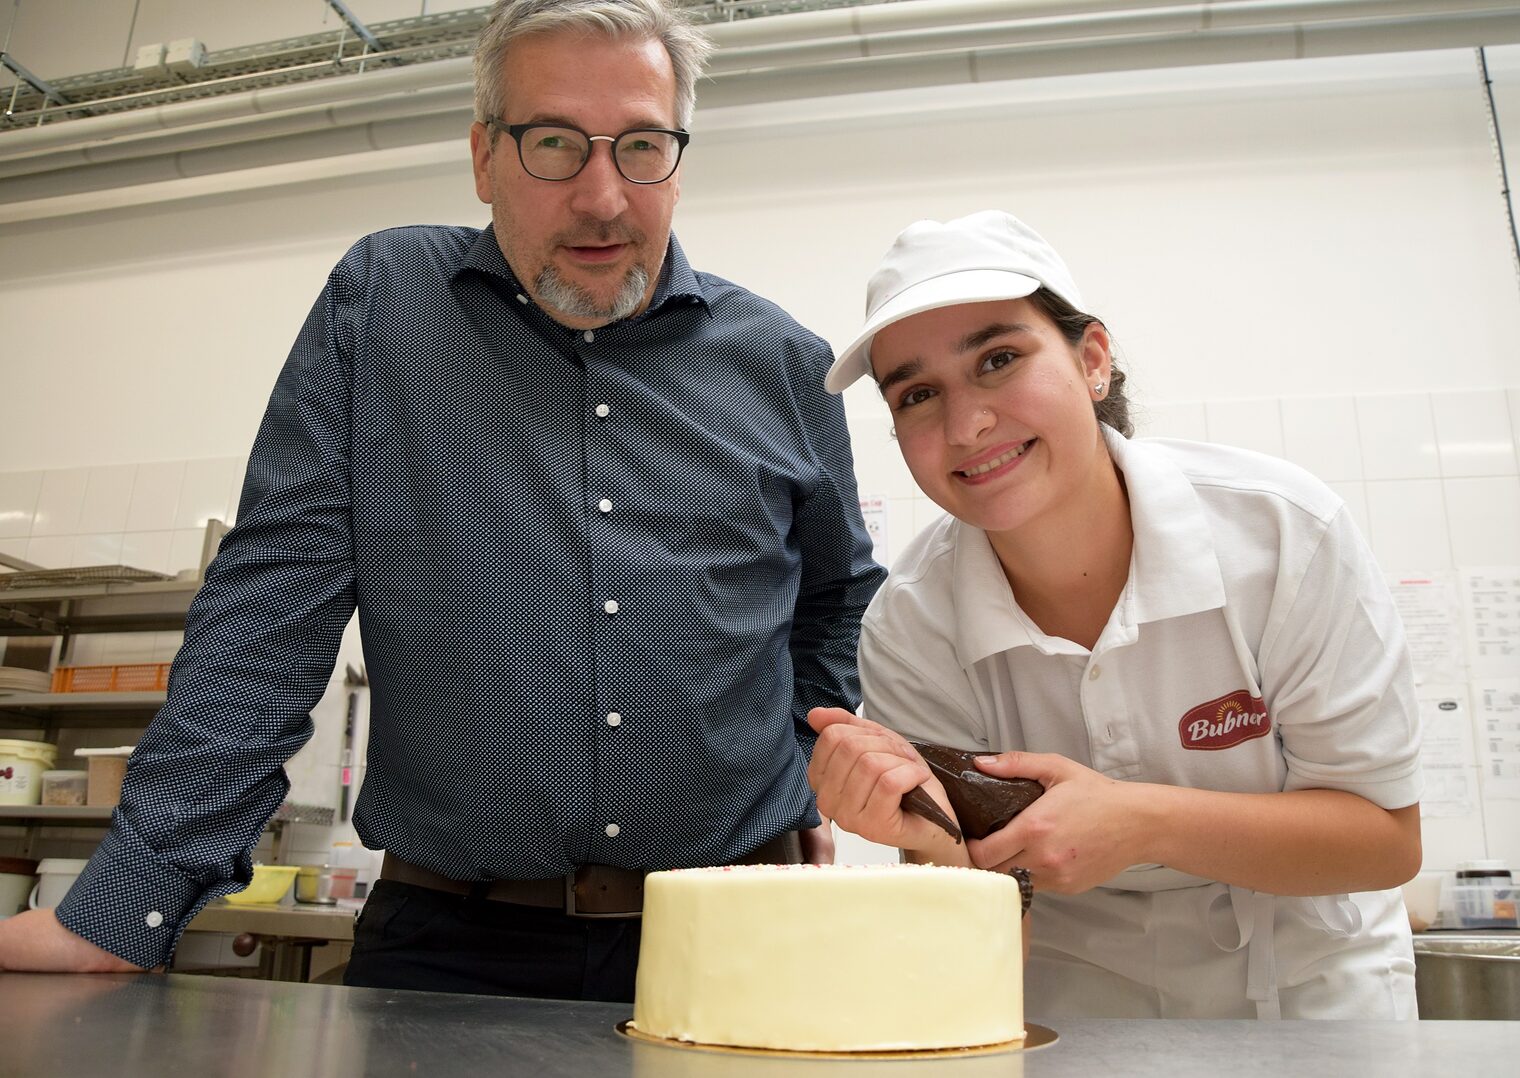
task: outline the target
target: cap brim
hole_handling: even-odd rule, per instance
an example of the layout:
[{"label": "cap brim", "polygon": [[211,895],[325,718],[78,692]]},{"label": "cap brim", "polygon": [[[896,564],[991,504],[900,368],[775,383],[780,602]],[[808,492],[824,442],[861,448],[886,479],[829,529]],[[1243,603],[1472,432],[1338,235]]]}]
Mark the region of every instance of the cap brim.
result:
[{"label": "cap brim", "polygon": [[825,389],[832,393],[840,393],[860,377],[870,374],[869,352],[871,341],[878,332],[897,321],[926,311],[963,304],[1024,298],[1042,287],[1042,282],[1026,275],[1004,270],[982,269],[958,271],[917,283],[893,297],[873,313],[860,333],[838,356],[825,378]]}]

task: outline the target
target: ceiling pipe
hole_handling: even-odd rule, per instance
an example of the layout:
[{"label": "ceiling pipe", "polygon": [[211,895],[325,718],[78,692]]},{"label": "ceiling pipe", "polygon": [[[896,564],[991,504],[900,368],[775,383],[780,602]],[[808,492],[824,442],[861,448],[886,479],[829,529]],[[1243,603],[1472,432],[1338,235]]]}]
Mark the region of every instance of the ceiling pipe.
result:
[{"label": "ceiling pipe", "polygon": [[[1058,75],[1458,47],[1520,42],[1520,10],[1512,0],[1218,0],[1180,4],[1146,0],[922,0],[738,21],[707,28],[718,46],[700,94],[703,111],[737,104]],[[438,131],[468,127],[471,60],[460,58],[56,124],[0,134],[0,178],[0,203],[33,200],[45,173],[56,195],[153,182],[150,177],[205,175],[213,167],[248,167],[297,154],[329,156],[375,147],[388,122],[424,118]],[[173,167],[134,159],[169,156]],[[50,197],[48,205],[61,209],[68,199]],[[365,124],[357,140],[344,132]]]}]

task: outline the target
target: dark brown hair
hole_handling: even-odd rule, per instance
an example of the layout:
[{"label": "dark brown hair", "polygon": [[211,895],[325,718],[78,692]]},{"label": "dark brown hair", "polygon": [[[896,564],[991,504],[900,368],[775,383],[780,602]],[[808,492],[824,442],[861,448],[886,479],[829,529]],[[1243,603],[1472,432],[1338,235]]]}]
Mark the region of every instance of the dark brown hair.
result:
[{"label": "dark brown hair", "polygon": [[[1048,289],[1041,288],[1028,297],[1033,305],[1052,321],[1064,338],[1074,347],[1079,346],[1089,325],[1104,324],[1096,317],[1082,312]],[[1133,425],[1129,414],[1130,406],[1124,390],[1126,376],[1119,366],[1116,358],[1111,356],[1111,371],[1108,391],[1102,399],[1094,402],[1094,409],[1098,419],[1127,438],[1133,437]]]}]

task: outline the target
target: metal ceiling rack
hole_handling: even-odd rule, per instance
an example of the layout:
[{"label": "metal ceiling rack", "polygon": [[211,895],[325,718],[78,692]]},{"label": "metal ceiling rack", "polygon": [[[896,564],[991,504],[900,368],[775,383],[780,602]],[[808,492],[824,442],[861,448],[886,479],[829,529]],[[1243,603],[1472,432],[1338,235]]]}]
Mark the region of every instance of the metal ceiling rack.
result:
[{"label": "metal ceiling rack", "polygon": [[[28,72],[9,51],[0,50],[0,61],[16,78],[0,120],[0,131],[350,74],[469,56],[490,6],[365,25],[342,0],[324,0],[340,18],[340,27],[321,33],[208,52],[198,67],[178,70],[141,70],[130,66],[44,81]],[[687,4],[703,23],[720,23],[763,16],[890,3],[895,0],[696,0]]]}]

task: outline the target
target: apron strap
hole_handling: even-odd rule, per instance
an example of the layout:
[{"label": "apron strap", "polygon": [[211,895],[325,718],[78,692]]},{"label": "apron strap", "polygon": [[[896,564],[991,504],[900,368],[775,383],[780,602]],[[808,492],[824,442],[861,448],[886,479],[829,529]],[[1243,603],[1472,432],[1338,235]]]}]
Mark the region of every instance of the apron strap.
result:
[{"label": "apron strap", "polygon": [[[1210,922],[1210,939],[1220,949],[1231,952],[1247,947],[1247,997],[1256,1003],[1258,1019],[1276,1020],[1281,1018],[1274,945],[1274,925],[1276,896],[1230,885],[1212,900],[1209,911],[1212,916],[1227,896],[1238,930],[1237,940],[1232,944],[1217,937]],[[1363,930],[1363,916],[1361,910],[1347,893],[1336,895],[1310,896],[1308,902],[1327,934],[1336,939],[1351,939]]]},{"label": "apron strap", "polygon": [[1230,885],[1210,903],[1210,915],[1227,899],[1236,923],[1238,935],[1233,944],[1218,938],[1212,927],[1213,919],[1209,919],[1211,941],[1222,950],[1232,952],[1247,947],[1247,997],[1256,1004],[1258,1020],[1280,1020],[1281,1011],[1278,993],[1274,941],[1275,896]]}]

